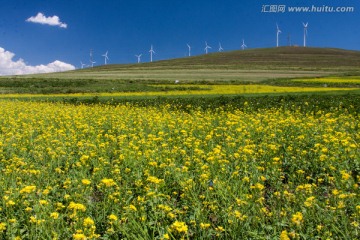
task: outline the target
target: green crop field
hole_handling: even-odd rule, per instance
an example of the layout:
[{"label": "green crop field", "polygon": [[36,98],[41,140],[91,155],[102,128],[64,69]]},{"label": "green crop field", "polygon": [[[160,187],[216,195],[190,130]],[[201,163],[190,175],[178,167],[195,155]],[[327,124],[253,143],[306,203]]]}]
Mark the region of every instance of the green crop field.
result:
[{"label": "green crop field", "polygon": [[68,72],[36,75],[0,77],[0,239],[253,239],[360,239],[360,140],[359,127],[360,98],[359,73],[360,53],[336,49],[298,48],[278,48],[240,51],[135,65],[110,65]]}]

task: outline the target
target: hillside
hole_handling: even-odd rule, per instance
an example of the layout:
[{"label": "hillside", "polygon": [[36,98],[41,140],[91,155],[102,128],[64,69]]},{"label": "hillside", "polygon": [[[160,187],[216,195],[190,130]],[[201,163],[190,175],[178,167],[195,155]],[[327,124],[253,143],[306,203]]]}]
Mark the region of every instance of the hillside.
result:
[{"label": "hillside", "polygon": [[144,90],[153,88],[148,84],[170,83],[178,80],[182,83],[218,83],[222,82],[233,83],[259,82],[268,80],[273,81],[279,79],[314,77],[333,75],[360,75],[360,52],[336,49],[288,47],[279,48],[255,49],[217,53],[155,62],[127,65],[123,64],[102,66],[66,72],[20,76],[4,77],[0,78],[0,91],[4,93],[51,93],[119,91],[131,91]]},{"label": "hillside", "polygon": [[226,52],[183,58],[146,63],[129,65],[113,65],[101,66],[87,70],[102,71],[114,70],[121,69],[158,68],[192,69],[208,67],[212,67],[222,68],[227,67],[233,69],[311,69],[324,69],[328,70],[335,69],[351,69],[360,67],[360,51],[353,51],[340,49],[322,48],[285,47],[273,48],[242,50]]}]

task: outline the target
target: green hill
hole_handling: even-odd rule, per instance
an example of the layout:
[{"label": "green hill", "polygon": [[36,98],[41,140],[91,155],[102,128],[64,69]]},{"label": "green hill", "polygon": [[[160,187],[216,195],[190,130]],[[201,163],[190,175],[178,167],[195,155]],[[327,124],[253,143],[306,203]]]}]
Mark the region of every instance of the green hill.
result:
[{"label": "green hill", "polygon": [[325,76],[332,75],[360,75],[360,52],[340,49],[318,48],[284,47],[278,48],[252,49],[241,51],[233,51],[168,60],[137,64],[116,64],[76,70],[67,72],[7,77],[0,78],[0,92],[33,92],[37,93],[113,91],[113,89],[120,91],[135,91],[149,87],[148,84],[173,82],[177,80],[183,83],[191,83],[195,82],[210,83],[228,82],[233,83],[256,82],[278,79],[282,79]]},{"label": "green hill", "polygon": [[195,69],[207,67],[216,68],[222,68],[227,67],[231,69],[304,69],[312,70],[317,69],[333,70],[336,69],[351,69],[360,67],[360,51],[353,51],[340,49],[322,48],[285,47],[275,48],[253,49],[242,51],[234,51],[218,53],[213,53],[206,55],[160,61],[149,63],[126,65],[110,65],[97,67],[93,69],[87,69],[91,71],[105,71],[112,70],[148,68],[153,69],[171,68],[178,69]]}]

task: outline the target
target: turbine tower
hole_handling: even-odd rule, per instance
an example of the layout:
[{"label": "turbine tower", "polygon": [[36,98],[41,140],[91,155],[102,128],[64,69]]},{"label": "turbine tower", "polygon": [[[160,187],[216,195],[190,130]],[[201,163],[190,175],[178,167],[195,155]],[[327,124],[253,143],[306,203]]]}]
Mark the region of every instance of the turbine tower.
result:
[{"label": "turbine tower", "polygon": [[277,28],[277,32],[276,33],[277,35],[276,46],[279,47],[279,34],[281,33],[281,29],[280,31],[278,24],[276,24]]},{"label": "turbine tower", "polygon": [[141,62],[141,58],[142,54],[138,54],[140,55],[135,55],[137,58],[137,63],[140,63]]},{"label": "turbine tower", "polygon": [[93,64],[96,62],[93,62],[93,51],[94,50],[90,49],[90,60],[89,60],[91,65],[92,65],[93,68]]},{"label": "turbine tower", "polygon": [[304,31],[304,47],[306,47],[306,41],[307,33],[308,23],[303,23]]},{"label": "turbine tower", "polygon": [[244,38],[242,41],[242,45],[241,46],[242,50],[246,50],[244,49],[248,47],[247,46],[245,43]]},{"label": "turbine tower", "polygon": [[219,47],[218,51],[221,52],[225,49],[222,48],[220,41],[219,43]]},{"label": "turbine tower", "polygon": [[107,60],[109,60],[108,55],[108,51],[106,51],[106,53],[102,55],[105,59],[105,65],[107,65]]},{"label": "turbine tower", "polygon": [[191,54],[191,47],[188,43],[187,45],[188,49],[188,55],[190,58]]},{"label": "turbine tower", "polygon": [[153,45],[151,45],[151,48],[149,52],[150,54],[150,60],[152,63],[153,59],[153,54],[155,54],[155,51],[153,49]]},{"label": "turbine tower", "polygon": [[212,49],[211,48],[207,43],[208,42],[205,42],[206,48],[205,46],[205,50],[204,48],[206,54],[208,54],[208,49]]}]

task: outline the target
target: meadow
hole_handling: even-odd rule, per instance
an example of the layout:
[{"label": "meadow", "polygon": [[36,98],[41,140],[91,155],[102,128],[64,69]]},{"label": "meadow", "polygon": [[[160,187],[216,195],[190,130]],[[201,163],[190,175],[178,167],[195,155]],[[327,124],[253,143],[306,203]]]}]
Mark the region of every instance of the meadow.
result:
[{"label": "meadow", "polygon": [[[280,48],[203,56],[194,58],[127,66],[108,66],[65,73],[0,78],[0,239],[253,239],[360,239],[360,136],[359,125],[360,99],[357,67],[360,57],[358,53],[331,50],[292,48]],[[328,57],[336,55],[341,59],[336,61]],[[209,73],[203,69],[217,66]],[[183,76],[179,84],[173,83]],[[274,51],[279,51],[275,58]]]},{"label": "meadow", "polygon": [[[1,171],[0,190],[2,197],[0,216],[0,237],[8,239],[205,239],[211,238],[244,239],[355,239],[359,237],[360,225],[359,184],[360,178],[359,151],[359,120],[355,105],[343,105],[340,101],[332,107],[310,111],[296,104],[279,107],[255,109],[246,100],[241,107],[217,107],[205,110],[189,104],[183,109],[176,109],[176,105],[163,104],[143,107],[126,104],[113,106],[100,104],[90,105],[77,105],[58,103],[23,102],[14,100],[1,100],[0,167]],[[310,101],[301,103],[305,106],[315,104]]]}]

